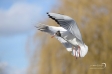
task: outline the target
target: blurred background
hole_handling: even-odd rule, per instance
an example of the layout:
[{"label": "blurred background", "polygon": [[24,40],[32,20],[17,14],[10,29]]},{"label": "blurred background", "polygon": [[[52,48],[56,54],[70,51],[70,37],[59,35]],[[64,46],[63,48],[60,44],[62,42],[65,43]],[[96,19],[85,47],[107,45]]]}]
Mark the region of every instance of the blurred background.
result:
[{"label": "blurred background", "polygon": [[[112,20],[112,0],[0,0],[0,74],[112,74],[112,24],[111,18]],[[43,24],[58,26],[53,20],[49,19],[47,15],[46,16],[46,12],[51,12],[63,14],[67,15],[73,18],[77,23],[81,32],[84,42],[88,45],[89,49],[88,53],[87,54],[84,58],[80,58],[76,59],[68,52],[66,50],[64,46],[57,40],[55,38],[51,39],[50,35],[41,32],[37,30],[34,26],[39,24],[36,23],[45,23]],[[106,63],[106,67],[102,69],[90,69],[92,64],[93,65],[102,65],[102,63]]]}]

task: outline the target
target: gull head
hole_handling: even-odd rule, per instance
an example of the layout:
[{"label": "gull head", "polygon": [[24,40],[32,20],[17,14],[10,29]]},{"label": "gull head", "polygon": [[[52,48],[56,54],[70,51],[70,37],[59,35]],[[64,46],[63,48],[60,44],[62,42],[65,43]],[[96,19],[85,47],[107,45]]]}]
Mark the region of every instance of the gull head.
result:
[{"label": "gull head", "polygon": [[50,37],[53,38],[56,36],[61,37],[61,35],[60,31],[55,32],[57,33],[53,33],[55,34]]},{"label": "gull head", "polygon": [[61,35],[60,31],[58,31],[54,34],[57,36],[61,37]]}]

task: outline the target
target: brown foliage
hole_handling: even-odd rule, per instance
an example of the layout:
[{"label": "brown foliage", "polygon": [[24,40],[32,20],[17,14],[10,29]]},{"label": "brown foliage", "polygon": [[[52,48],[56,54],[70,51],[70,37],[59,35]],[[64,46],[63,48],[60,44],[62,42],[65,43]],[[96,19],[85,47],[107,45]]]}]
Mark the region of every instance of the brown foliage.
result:
[{"label": "brown foliage", "polygon": [[[31,68],[29,69],[35,69],[32,65],[36,64],[34,65],[39,68],[38,69],[36,72],[38,74],[111,74],[112,72],[112,50],[112,20],[111,22],[112,16],[112,0],[61,0],[59,8],[55,9],[52,10],[52,12],[64,14],[74,18],[78,25],[81,31],[84,42],[88,45],[89,49],[88,53],[87,54],[84,58],[78,58],[77,60],[68,52],[66,50],[62,45],[62,44],[58,42],[59,41],[55,39],[51,39],[50,36],[45,34],[46,33],[42,33],[41,37],[44,36],[44,39],[45,40],[42,45],[42,47],[40,51],[39,62],[34,62],[36,63],[31,64]],[[102,64],[100,63],[106,63],[107,65],[105,69],[90,69],[90,65],[98,64]],[[45,23],[49,25],[53,25],[58,26],[53,20],[48,19]],[[39,56],[36,56],[32,59],[35,59]],[[36,55],[39,52],[35,52]],[[37,34],[36,37],[38,36]],[[43,38],[41,38],[42,39],[43,41]],[[45,36],[46,35],[46,38]]]}]

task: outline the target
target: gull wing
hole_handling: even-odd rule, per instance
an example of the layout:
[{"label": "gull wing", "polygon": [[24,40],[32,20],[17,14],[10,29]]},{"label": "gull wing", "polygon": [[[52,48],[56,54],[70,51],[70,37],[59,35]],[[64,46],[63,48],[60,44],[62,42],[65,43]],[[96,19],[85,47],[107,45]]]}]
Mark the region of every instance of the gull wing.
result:
[{"label": "gull wing", "polygon": [[57,39],[66,47],[67,51],[72,51],[72,45],[63,39],[64,38],[58,37],[56,36]]},{"label": "gull wing", "polygon": [[[46,32],[52,35],[57,31],[61,29],[64,31],[65,31],[63,28],[59,27],[49,26],[44,24],[39,24],[38,26],[34,26],[39,30],[45,32]],[[62,38],[57,36],[54,37],[56,38],[66,47],[67,51],[72,51],[72,45],[66,41]]]},{"label": "gull wing", "polygon": [[64,15],[53,13],[47,13],[50,18],[54,20],[61,26],[67,30],[74,35],[79,42],[83,44],[82,37],[79,29],[76,23],[71,17]]}]

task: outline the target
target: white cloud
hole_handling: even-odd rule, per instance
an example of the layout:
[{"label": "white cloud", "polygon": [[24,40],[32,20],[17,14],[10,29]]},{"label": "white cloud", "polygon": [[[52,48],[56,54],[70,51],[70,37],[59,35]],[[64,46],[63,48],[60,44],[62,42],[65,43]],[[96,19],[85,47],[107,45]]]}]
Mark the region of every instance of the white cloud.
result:
[{"label": "white cloud", "polygon": [[19,69],[12,67],[6,62],[0,62],[0,74],[26,74],[26,69]]},{"label": "white cloud", "polygon": [[41,11],[40,7],[37,7],[36,5],[25,3],[15,3],[9,8],[11,9],[6,10],[0,9],[0,34],[3,33],[3,34],[14,33],[18,33],[30,31],[34,26],[33,24],[36,23],[40,16],[38,15],[40,15],[40,11]]}]

